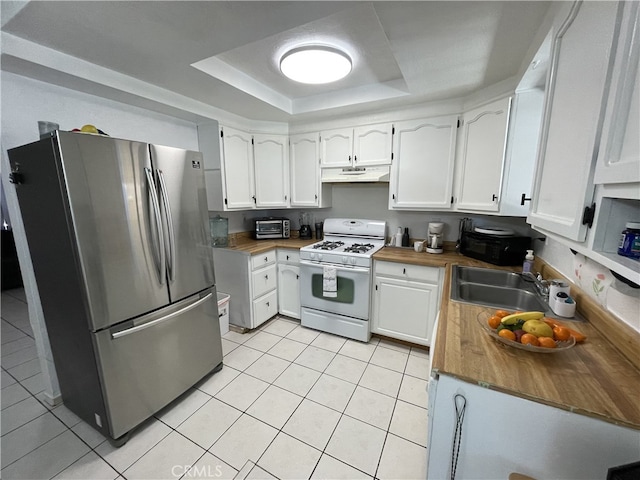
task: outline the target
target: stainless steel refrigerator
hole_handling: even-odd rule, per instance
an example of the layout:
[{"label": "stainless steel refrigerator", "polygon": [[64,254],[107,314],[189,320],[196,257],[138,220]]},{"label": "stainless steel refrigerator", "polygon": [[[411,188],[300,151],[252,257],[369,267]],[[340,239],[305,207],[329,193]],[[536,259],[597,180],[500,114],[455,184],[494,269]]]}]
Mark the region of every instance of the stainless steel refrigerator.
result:
[{"label": "stainless steel refrigerator", "polygon": [[15,185],[63,399],[66,406],[117,444],[126,442],[130,430],[179,396],[208,374],[222,368],[222,353],[202,158],[198,152],[95,135],[56,131],[48,138],[9,150],[11,180]]}]

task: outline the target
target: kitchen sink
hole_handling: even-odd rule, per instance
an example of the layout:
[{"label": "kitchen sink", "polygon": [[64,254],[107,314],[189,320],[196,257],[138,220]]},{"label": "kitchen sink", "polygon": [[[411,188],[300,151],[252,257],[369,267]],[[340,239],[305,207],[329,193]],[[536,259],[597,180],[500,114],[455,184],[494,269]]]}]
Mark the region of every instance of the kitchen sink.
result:
[{"label": "kitchen sink", "polygon": [[474,267],[454,266],[452,272],[451,299],[462,302],[510,310],[533,311],[540,311],[545,312],[549,311],[549,306],[536,291],[533,282],[525,281],[520,274],[498,270]]}]

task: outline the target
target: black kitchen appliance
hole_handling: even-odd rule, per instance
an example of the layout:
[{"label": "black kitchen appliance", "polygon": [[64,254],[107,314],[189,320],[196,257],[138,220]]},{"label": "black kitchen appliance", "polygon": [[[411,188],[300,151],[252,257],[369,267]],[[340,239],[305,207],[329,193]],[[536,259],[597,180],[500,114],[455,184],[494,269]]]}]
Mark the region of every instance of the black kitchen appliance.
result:
[{"label": "black kitchen appliance", "polygon": [[461,233],[461,242],[460,251],[463,255],[490,263],[496,265],[504,266],[521,264],[526,254],[527,249],[531,249],[531,237],[512,235],[496,235],[467,231]]},{"label": "black kitchen appliance", "polygon": [[312,230],[310,224],[311,223],[309,214],[304,212],[300,214],[300,224],[299,237],[302,239],[312,239]]}]

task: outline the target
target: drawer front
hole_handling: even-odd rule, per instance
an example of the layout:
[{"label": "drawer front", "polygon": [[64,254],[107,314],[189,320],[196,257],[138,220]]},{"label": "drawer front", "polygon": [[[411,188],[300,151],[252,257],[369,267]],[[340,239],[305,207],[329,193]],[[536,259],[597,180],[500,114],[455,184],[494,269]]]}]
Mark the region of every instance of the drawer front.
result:
[{"label": "drawer front", "polygon": [[257,270],[251,273],[252,281],[252,295],[254,299],[259,297],[270,291],[275,289],[277,285],[277,272],[276,265],[274,264]]},{"label": "drawer front", "polygon": [[274,316],[278,313],[277,292],[275,290],[254,300],[253,303],[254,322],[253,329]]},{"label": "drawer front", "polygon": [[277,261],[280,263],[289,263],[298,264],[300,259],[300,251],[296,249],[277,249]]},{"label": "drawer front", "polygon": [[375,275],[384,275],[407,279],[418,280],[433,283],[438,283],[440,279],[440,268],[436,267],[421,266],[417,265],[380,261],[376,261],[375,266]]},{"label": "drawer front", "polygon": [[261,254],[256,254],[251,257],[251,269],[254,270],[275,263],[276,259],[276,253],[275,249]]}]

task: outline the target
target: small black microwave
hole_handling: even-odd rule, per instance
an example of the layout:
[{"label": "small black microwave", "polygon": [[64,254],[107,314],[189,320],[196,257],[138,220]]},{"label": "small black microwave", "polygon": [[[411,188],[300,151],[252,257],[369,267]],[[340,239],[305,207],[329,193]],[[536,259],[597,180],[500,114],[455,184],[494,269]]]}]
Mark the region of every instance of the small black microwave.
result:
[{"label": "small black microwave", "polygon": [[531,237],[519,236],[511,235],[507,236],[486,234],[477,232],[462,232],[460,251],[463,255],[489,263],[501,266],[509,266],[522,264],[524,260],[527,250],[531,248]]}]

